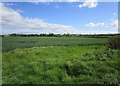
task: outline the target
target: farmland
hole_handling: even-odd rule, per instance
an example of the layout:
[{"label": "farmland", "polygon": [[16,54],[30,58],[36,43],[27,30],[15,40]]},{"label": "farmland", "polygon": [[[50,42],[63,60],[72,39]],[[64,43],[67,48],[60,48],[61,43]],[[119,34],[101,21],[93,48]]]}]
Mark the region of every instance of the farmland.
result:
[{"label": "farmland", "polygon": [[7,51],[19,48],[26,48],[33,47],[38,46],[36,47],[45,46],[72,46],[79,45],[77,46],[84,45],[103,45],[107,43],[107,39],[105,38],[92,38],[76,37],[3,37],[2,42],[4,43],[2,44],[3,48],[2,47],[3,51]]},{"label": "farmland", "polygon": [[106,47],[107,42],[107,38],[97,38],[77,37],[3,37],[3,55],[2,53],[3,59],[3,84],[47,84],[98,84],[118,84],[118,59],[118,50],[114,49],[110,49],[107,45]]}]

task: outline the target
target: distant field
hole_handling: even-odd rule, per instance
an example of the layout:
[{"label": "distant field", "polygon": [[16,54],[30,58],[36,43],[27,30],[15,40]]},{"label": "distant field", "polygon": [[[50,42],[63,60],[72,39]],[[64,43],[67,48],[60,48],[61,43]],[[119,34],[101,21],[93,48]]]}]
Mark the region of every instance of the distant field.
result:
[{"label": "distant field", "polygon": [[117,50],[113,50],[108,48],[104,46],[48,46],[46,47],[37,47],[21,49],[17,49],[12,51],[6,52],[3,53],[3,66],[2,64],[3,72],[3,84],[42,84],[40,83],[47,84],[53,83],[56,84],[82,84],[116,84],[120,83],[118,81],[119,76],[118,73],[118,63]]},{"label": "distant field", "polygon": [[3,37],[2,40],[2,50],[4,51],[8,51],[19,48],[27,48],[37,46],[68,46],[83,45],[99,45],[106,44],[107,40],[106,38],[87,38],[83,37],[85,38],[81,37]]}]

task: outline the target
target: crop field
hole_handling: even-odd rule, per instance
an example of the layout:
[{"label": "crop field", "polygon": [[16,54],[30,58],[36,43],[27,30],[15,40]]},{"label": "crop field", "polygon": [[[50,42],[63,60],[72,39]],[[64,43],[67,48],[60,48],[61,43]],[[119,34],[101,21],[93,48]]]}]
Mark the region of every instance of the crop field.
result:
[{"label": "crop field", "polygon": [[4,51],[8,51],[18,48],[27,48],[36,46],[40,47],[41,46],[74,46],[78,45],[79,46],[84,45],[82,46],[87,45],[105,45],[107,43],[107,39],[105,38],[92,38],[76,37],[3,37],[2,40],[3,44],[2,45],[2,50]]},{"label": "crop field", "polygon": [[107,40],[106,38],[92,38],[72,37],[3,37],[3,50],[2,59],[3,77],[2,75],[3,80],[3,84],[118,84],[119,73],[118,72],[118,60],[119,62],[118,54],[118,50],[114,49],[111,49],[106,46]]}]

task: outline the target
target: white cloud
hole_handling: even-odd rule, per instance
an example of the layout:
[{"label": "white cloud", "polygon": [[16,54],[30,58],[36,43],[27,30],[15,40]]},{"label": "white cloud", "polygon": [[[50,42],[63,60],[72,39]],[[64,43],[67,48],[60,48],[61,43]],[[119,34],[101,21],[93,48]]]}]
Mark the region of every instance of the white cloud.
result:
[{"label": "white cloud", "polygon": [[103,27],[111,28],[115,29],[113,28],[118,29],[118,19],[114,20],[116,19],[112,20],[111,22],[105,23],[89,23],[85,25],[87,27],[94,28]]},{"label": "white cloud", "polygon": [[40,4],[44,4],[49,5],[50,3],[51,2],[47,2],[41,1],[43,2],[35,1],[29,1],[32,3],[36,5]]},{"label": "white cloud", "polygon": [[102,27],[106,24],[102,23],[89,23],[84,26],[88,27],[93,28],[99,27]]},{"label": "white cloud", "polygon": [[[40,3],[44,3],[55,2],[71,2],[69,3],[76,2],[80,2],[82,0],[31,0],[28,2],[31,2],[37,5]],[[79,5],[80,6],[74,6],[77,7],[81,8],[84,7],[93,8],[97,6],[98,4],[98,0],[85,0],[85,2],[84,3]]]},{"label": "white cloud", "polygon": [[61,8],[59,6],[55,6],[55,8]]},{"label": "white cloud", "polygon": [[118,20],[113,20],[110,25],[114,28],[118,29]]},{"label": "white cloud", "polygon": [[32,1],[30,2],[36,5],[37,5],[41,2],[34,2]]},{"label": "white cloud", "polygon": [[16,6],[16,4],[15,3],[7,2],[3,4],[7,5],[5,6]]},{"label": "white cloud", "polygon": [[116,14],[118,13],[113,13],[114,16],[118,15]]},{"label": "white cloud", "polygon": [[1,17],[2,15],[2,26],[3,34],[14,33],[12,32],[19,33],[57,33],[61,34],[66,33],[80,33],[80,30],[77,30],[71,26],[64,25],[60,24],[51,24],[43,21],[43,20],[36,18],[37,19],[29,18],[24,18],[23,15],[22,17],[20,13],[10,8],[5,7],[4,4],[0,4],[2,8],[1,7],[2,11],[3,11]]},{"label": "white cloud", "polygon": [[32,2],[34,4],[38,5],[39,3],[43,3],[47,5],[49,5],[51,1],[52,2],[71,2],[69,3],[75,2],[79,2],[81,0],[31,0],[28,2]]},{"label": "white cloud", "polygon": [[79,2],[81,0],[30,0],[30,2]]},{"label": "white cloud", "polygon": [[84,3],[79,5],[79,8],[85,7],[92,8],[96,7],[98,5],[97,1],[99,0],[85,0],[85,2]]},{"label": "white cloud", "polygon": [[14,10],[19,13],[23,13],[23,11],[21,10]]},{"label": "white cloud", "polygon": [[71,2],[79,2],[81,0],[66,0],[64,1]]}]

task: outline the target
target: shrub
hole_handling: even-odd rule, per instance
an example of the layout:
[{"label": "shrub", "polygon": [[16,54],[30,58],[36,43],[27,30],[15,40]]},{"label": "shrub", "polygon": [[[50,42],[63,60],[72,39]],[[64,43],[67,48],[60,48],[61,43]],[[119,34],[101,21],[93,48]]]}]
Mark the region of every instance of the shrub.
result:
[{"label": "shrub", "polygon": [[108,47],[114,49],[120,49],[120,36],[116,36],[114,37],[110,37],[108,40]]},{"label": "shrub", "polygon": [[74,61],[67,61],[65,65],[64,63],[64,67],[65,69],[67,74],[72,77],[79,77],[81,75],[86,75],[90,73],[88,73],[90,69],[89,69],[85,63],[73,60]]}]

